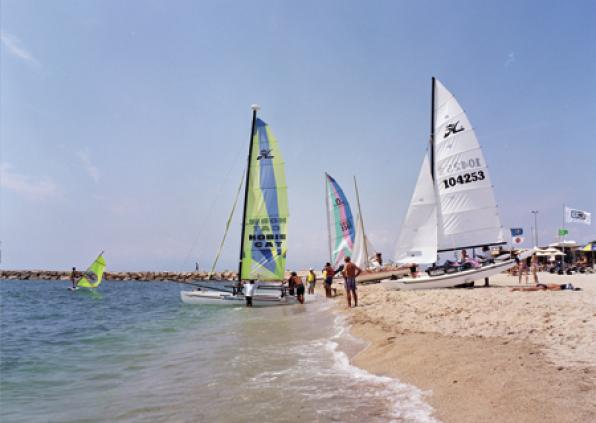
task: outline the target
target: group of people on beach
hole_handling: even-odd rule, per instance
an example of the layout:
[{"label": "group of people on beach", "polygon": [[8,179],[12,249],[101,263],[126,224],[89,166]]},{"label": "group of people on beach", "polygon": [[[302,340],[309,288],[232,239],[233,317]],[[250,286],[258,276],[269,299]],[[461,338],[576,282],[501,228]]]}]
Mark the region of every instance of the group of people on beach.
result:
[{"label": "group of people on beach", "polygon": [[[322,270],[325,293],[327,298],[333,297],[335,289],[332,286],[334,276],[340,272],[344,278],[344,286],[346,293],[348,308],[352,308],[352,298],[354,301],[354,307],[358,306],[357,286],[356,277],[363,271],[357,265],[352,262],[350,257],[344,257],[345,264],[336,269],[328,261]],[[302,278],[294,271],[290,273],[290,277],[283,283],[287,287],[288,295],[295,296],[299,303],[304,304],[304,297],[306,289],[308,289],[308,295],[314,295],[317,277],[311,266],[306,276],[306,281],[308,288],[306,288]],[[253,307],[253,297],[258,286],[253,279],[238,285],[234,290],[234,295],[239,292],[243,292],[246,302],[247,307]]]},{"label": "group of people on beach", "polygon": [[[354,306],[357,306],[358,302],[356,277],[363,271],[359,267],[352,262],[350,257],[345,257],[344,261],[345,265],[340,266],[338,269],[334,269],[330,262],[327,262],[322,270],[325,294],[327,298],[333,298],[335,289],[332,286],[334,276],[340,272],[344,278],[344,284],[348,305],[348,307],[352,307],[352,297],[354,300]],[[294,295],[294,290],[296,290],[296,295],[299,302],[304,304],[304,286],[301,278],[296,272],[292,272],[288,282],[289,295]],[[308,285],[308,293],[312,295],[314,294],[317,278],[312,266],[306,276],[306,280]]]}]

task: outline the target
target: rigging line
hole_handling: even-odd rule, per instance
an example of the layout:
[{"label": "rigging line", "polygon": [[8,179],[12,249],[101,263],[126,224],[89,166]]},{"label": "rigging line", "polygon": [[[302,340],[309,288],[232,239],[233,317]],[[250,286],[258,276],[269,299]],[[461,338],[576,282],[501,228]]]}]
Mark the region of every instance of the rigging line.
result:
[{"label": "rigging line", "polygon": [[[216,204],[221,196],[223,187],[227,182],[231,174],[232,170],[237,168],[236,164],[237,164],[242,152],[241,147],[236,149],[237,152],[235,157],[232,162],[232,166],[229,167],[227,172],[224,177],[221,181],[216,191],[216,195],[212,202],[208,211],[205,217],[202,221],[201,225],[194,240],[183,261],[179,264],[179,269],[182,270],[189,259],[193,251],[196,247],[202,235],[206,225],[210,218],[214,210]],[[202,250],[199,252],[202,254]]]},{"label": "rigging line", "polygon": [[232,209],[228,218],[225,229],[224,234],[214,261],[208,276],[208,279],[210,279],[214,273],[215,268],[218,261],[224,245],[229,229],[235,210],[237,205],[238,199],[240,195],[242,186],[243,186],[246,169],[245,169],[241,177],[239,186],[238,187]]}]

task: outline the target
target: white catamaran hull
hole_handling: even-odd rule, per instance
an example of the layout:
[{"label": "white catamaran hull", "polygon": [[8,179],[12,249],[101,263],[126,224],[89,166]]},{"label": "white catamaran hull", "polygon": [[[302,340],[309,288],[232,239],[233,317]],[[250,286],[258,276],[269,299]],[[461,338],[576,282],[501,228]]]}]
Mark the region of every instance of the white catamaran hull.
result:
[{"label": "white catamaran hull", "polygon": [[386,279],[403,277],[405,275],[409,274],[409,268],[399,268],[397,269],[376,270],[370,271],[364,271],[356,278],[358,283],[376,282],[381,281]]},{"label": "white catamaran hull", "polygon": [[[396,280],[392,280],[382,281],[381,283],[385,288],[399,290],[424,289],[447,288],[482,280],[507,270],[516,265],[515,259],[508,259],[501,261],[479,268],[475,268],[454,273],[435,276],[430,276],[426,275],[415,278],[407,278]],[[532,254],[532,250],[520,255],[520,260],[524,260]]]},{"label": "white catamaran hull", "polygon": [[[198,290],[194,291],[180,291],[182,301],[187,304],[202,305],[227,306],[246,306],[246,301],[244,295],[233,295],[232,293],[207,290]],[[292,296],[259,295],[253,296],[253,306],[258,307],[262,307],[297,304],[298,302],[296,298]]]}]

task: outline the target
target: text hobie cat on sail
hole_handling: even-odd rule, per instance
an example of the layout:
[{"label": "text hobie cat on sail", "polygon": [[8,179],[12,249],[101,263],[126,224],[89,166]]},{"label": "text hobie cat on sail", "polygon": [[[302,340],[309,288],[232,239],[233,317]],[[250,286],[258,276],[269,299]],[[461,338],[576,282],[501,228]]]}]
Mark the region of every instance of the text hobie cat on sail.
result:
[{"label": "text hobie cat on sail", "polygon": [[[283,161],[277,141],[266,123],[257,117],[258,106],[253,105],[253,111],[248,162],[248,170],[246,174],[239,267],[239,282],[248,280],[269,281],[280,281],[284,280],[287,243],[286,235],[287,221],[289,215],[287,193]],[[214,305],[242,305],[246,301],[241,289],[232,292],[216,289],[212,286],[203,286],[194,291],[180,291],[182,302],[193,304]],[[280,294],[263,294],[261,289],[253,297],[253,306],[269,306],[295,304],[296,298],[285,295],[285,288],[269,286]]]},{"label": "text hobie cat on sail", "polygon": [[[486,162],[470,122],[455,98],[438,80],[432,78],[431,134],[429,147],[425,155],[407,213],[400,231],[395,258],[397,263],[426,264],[436,263],[440,252],[504,245],[503,231]],[[422,276],[383,282],[387,287],[403,289],[451,287],[480,280],[509,269],[516,264],[510,256],[472,260],[452,266],[435,267]],[[530,256],[531,250],[521,255],[521,259]]]}]

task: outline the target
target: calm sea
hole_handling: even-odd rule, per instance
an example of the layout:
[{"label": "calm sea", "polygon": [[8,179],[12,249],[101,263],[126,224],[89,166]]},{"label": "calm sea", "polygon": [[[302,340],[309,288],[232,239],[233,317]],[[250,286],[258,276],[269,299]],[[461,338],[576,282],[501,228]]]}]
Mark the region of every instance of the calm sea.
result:
[{"label": "calm sea", "polygon": [[377,377],[350,365],[349,358],[364,346],[348,334],[341,318],[332,313],[330,303],[318,297],[309,297],[309,304],[259,309],[202,307],[182,304],[179,297],[180,286],[174,284],[142,282],[105,282],[97,292],[67,291],[68,282],[2,281],[0,285],[1,323],[0,354],[0,422],[188,422],[424,422],[433,421],[430,407],[423,402],[420,390],[389,378]]}]

